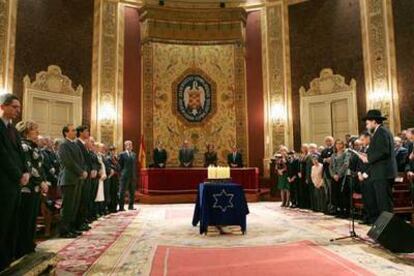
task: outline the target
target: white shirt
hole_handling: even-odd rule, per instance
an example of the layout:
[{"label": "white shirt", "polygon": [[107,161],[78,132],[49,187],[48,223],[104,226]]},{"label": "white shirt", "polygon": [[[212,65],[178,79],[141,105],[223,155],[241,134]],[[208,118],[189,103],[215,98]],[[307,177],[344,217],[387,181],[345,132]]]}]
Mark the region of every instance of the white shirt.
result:
[{"label": "white shirt", "polygon": [[3,117],[1,117],[1,119],[4,123],[6,127],[10,126],[8,125],[12,123],[12,120],[9,120]]}]

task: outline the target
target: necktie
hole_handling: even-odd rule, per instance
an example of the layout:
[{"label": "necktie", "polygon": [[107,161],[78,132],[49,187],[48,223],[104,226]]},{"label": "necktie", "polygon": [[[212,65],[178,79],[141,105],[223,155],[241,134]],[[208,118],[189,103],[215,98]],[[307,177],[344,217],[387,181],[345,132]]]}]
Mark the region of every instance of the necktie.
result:
[{"label": "necktie", "polygon": [[15,132],[11,123],[9,123],[7,127],[7,131],[9,138],[14,145],[16,145],[17,141],[16,140],[16,136]]}]

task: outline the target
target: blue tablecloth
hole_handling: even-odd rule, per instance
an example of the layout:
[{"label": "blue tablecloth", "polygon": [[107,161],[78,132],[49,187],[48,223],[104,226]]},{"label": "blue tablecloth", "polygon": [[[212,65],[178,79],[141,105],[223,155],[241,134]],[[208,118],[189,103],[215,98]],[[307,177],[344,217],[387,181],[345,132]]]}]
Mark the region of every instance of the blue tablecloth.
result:
[{"label": "blue tablecloth", "polygon": [[197,198],[192,223],[195,227],[200,221],[200,234],[206,233],[209,225],[218,225],[222,226],[229,225],[239,225],[244,234],[246,230],[246,216],[249,212],[243,188],[241,185],[232,183],[200,183],[198,189]]}]

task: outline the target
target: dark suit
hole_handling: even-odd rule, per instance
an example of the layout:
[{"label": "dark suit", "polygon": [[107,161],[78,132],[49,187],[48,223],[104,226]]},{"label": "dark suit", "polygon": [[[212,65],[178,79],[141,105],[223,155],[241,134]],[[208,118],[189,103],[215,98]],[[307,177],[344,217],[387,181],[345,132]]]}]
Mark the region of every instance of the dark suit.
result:
[{"label": "dark suit", "polygon": [[300,166],[299,159],[295,158],[296,157],[292,157],[287,159],[287,176],[292,179],[294,178],[295,179],[290,182],[289,181],[290,195],[290,199],[292,203],[293,206],[298,206],[298,189],[299,179],[298,174],[300,171]]},{"label": "dark suit", "polygon": [[119,205],[120,210],[124,210],[125,197],[125,193],[127,189],[129,193],[129,209],[133,208],[134,201],[135,197],[135,190],[137,177],[136,176],[137,164],[136,155],[133,151],[128,154],[126,151],[121,153],[119,157],[120,177]]},{"label": "dark suit", "polygon": [[207,151],[204,155],[204,167],[207,167],[211,165],[216,166],[217,166],[217,160],[218,162],[217,153],[215,151],[211,152]]},{"label": "dark suit", "polygon": [[166,166],[167,156],[167,152],[165,149],[161,149],[155,148],[153,152],[154,166],[154,167],[159,168],[165,168]]},{"label": "dark suit", "polygon": [[115,174],[109,179],[110,184],[110,193],[109,191],[110,197],[110,201],[108,207],[110,212],[116,212],[118,204],[118,200],[119,182],[119,165],[118,161],[117,156],[112,154],[113,153],[109,153],[106,157],[110,166],[110,169],[114,170]]},{"label": "dark suit", "polygon": [[[360,185],[360,189],[362,197],[363,207],[364,207],[363,212],[363,220],[367,222],[368,223],[374,223],[376,218],[374,213],[373,215],[372,210],[376,209],[375,208],[375,198],[374,196],[375,192],[371,181],[369,181],[369,177],[368,175],[368,179],[364,179],[363,181],[359,181]],[[369,172],[369,164],[365,163],[360,160],[359,160],[356,167],[356,171],[358,174],[358,172],[362,174],[368,174]],[[363,153],[367,153],[367,147],[362,150]]]},{"label": "dark suit", "polygon": [[227,157],[228,164],[231,168],[234,165],[239,168],[241,168],[243,167],[243,163],[242,154],[238,152],[237,151],[234,155],[233,151],[232,153],[229,153]]},{"label": "dark suit", "polygon": [[328,211],[331,211],[332,207],[332,195],[331,197],[332,191],[332,178],[330,174],[329,167],[329,162],[325,161],[325,163],[323,160],[331,157],[333,153],[334,152],[333,147],[327,147],[321,151],[319,162],[322,163],[324,168],[323,173],[325,184],[326,197],[328,206]]},{"label": "dark suit", "polygon": [[180,167],[191,167],[193,166],[194,156],[194,150],[190,148],[181,148],[179,151],[179,157]]},{"label": "dark suit", "polygon": [[375,203],[372,210],[374,217],[378,217],[383,211],[393,212],[393,204],[392,185],[397,174],[397,166],[395,157],[393,136],[389,130],[382,125],[380,125],[372,136],[370,145],[367,151],[367,155],[369,164],[369,169],[368,173],[374,193]]},{"label": "dark suit", "polygon": [[[20,180],[22,176],[27,170],[23,152],[21,146],[21,141],[16,129],[11,125],[9,129],[0,118],[0,205],[1,206],[0,213],[0,271],[10,264],[14,255],[17,230],[17,225],[18,218],[17,214],[20,200]],[[9,134],[9,130],[15,138],[15,141],[12,140]]]},{"label": "dark suit", "polygon": [[400,147],[395,149],[394,149],[398,172],[404,172],[407,161],[408,153],[408,149],[407,149],[404,147]]},{"label": "dark suit", "polygon": [[62,168],[60,173],[59,182],[62,192],[61,233],[63,234],[75,230],[76,226],[75,224],[79,209],[81,198],[83,181],[81,178],[83,172],[86,171],[85,161],[81,150],[75,141],[73,142],[67,139],[66,138],[59,148],[59,158],[61,162]]},{"label": "dark suit", "polygon": [[[96,178],[90,179],[90,184],[91,186],[89,199],[90,197],[89,205],[89,209],[88,207],[89,212],[88,217],[90,220],[94,220],[96,218],[98,210],[96,205],[95,200],[97,194],[99,183],[99,177],[94,177]],[[91,161],[91,168],[92,170],[96,170],[98,173],[101,168],[101,165],[98,160],[97,154],[89,150],[89,157]]]},{"label": "dark suit", "polygon": [[92,161],[90,156],[89,151],[79,138],[78,140],[77,138],[76,143],[80,149],[84,160],[85,171],[88,173],[88,177],[83,182],[81,192],[81,199],[79,207],[79,211],[77,221],[77,225],[80,226],[85,223],[89,213],[90,201],[95,199],[91,197],[91,178],[90,178],[92,167]]}]

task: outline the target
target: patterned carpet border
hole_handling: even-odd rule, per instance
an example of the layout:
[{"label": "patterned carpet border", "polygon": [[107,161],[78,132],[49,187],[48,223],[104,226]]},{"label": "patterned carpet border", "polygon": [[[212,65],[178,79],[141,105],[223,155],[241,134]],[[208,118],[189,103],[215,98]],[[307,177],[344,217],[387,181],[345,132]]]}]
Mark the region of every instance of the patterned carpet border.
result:
[{"label": "patterned carpet border", "polygon": [[94,223],[92,229],[68,244],[58,252],[59,262],[57,268],[57,274],[83,275],[96,261],[107,250],[122,236],[124,231],[137,215],[139,211],[131,211],[108,215],[108,216]]}]

